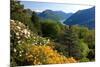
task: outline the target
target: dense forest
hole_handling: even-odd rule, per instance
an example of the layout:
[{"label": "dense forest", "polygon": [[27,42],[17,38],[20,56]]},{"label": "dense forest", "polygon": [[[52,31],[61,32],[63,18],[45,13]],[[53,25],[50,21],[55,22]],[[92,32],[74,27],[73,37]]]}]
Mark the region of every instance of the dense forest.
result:
[{"label": "dense forest", "polygon": [[32,9],[26,9],[25,10],[24,5],[20,4],[20,1],[12,0],[11,0],[10,5],[11,9],[10,24],[10,49],[11,58],[10,56],[11,67],[19,66],[32,65],[50,64],[60,64],[69,63],[86,62],[90,62],[95,61],[95,31],[94,29],[90,29],[87,27],[75,25],[65,25],[58,21],[48,20],[41,20],[41,19],[37,14],[36,12],[31,10]]}]

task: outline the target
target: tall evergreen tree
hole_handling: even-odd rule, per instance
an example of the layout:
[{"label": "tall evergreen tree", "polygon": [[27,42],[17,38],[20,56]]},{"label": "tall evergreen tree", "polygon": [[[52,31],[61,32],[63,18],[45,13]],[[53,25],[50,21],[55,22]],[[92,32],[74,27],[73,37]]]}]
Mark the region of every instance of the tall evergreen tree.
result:
[{"label": "tall evergreen tree", "polygon": [[68,56],[71,57],[72,56],[77,58],[80,57],[79,43],[78,35],[74,32],[71,26],[69,26],[68,30],[65,32],[64,37],[65,44],[67,45]]}]

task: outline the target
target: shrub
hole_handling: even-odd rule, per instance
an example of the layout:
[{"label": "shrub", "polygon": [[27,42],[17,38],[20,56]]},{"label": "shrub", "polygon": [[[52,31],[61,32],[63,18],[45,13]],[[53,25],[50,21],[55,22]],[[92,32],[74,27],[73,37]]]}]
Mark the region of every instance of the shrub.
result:
[{"label": "shrub", "polygon": [[59,64],[63,63],[61,64],[66,63],[72,63],[77,62],[73,57],[69,58],[67,58],[64,56],[60,54],[55,50],[54,50],[49,46],[45,45],[41,45],[37,46],[38,45],[34,45],[30,47],[30,51],[28,52],[27,59],[29,62],[35,65],[40,64]]},{"label": "shrub", "polygon": [[87,58],[84,58],[80,59],[80,62],[89,62],[89,59]]},{"label": "shrub", "polygon": [[89,54],[88,52],[87,59],[88,57],[90,61],[94,61],[95,59],[95,49],[90,49]]},{"label": "shrub", "polygon": [[42,35],[45,37],[49,37],[53,39],[56,39],[59,35],[59,34],[61,31],[61,29],[58,23],[53,21],[43,21],[45,22],[41,22],[41,27]]},{"label": "shrub", "polygon": [[88,53],[89,53],[89,49],[87,44],[82,40],[80,40],[80,46],[79,44],[80,54],[81,55],[80,58],[87,57]]},{"label": "shrub", "polygon": [[11,44],[10,43],[11,49],[11,65],[23,65],[28,64],[25,58],[26,58],[26,53],[29,49],[28,48],[29,44],[36,45],[42,45],[47,44],[51,41],[49,39],[45,38],[43,38],[30,31],[29,28],[22,23],[18,21],[12,20],[11,19],[11,23],[10,21],[11,25],[10,29],[11,27],[10,32],[11,30],[10,36],[11,40],[10,38]]}]

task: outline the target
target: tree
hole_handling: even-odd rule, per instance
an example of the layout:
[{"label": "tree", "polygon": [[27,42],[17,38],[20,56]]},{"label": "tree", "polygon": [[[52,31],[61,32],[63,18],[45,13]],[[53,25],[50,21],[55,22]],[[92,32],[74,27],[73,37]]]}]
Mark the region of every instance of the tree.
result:
[{"label": "tree", "polygon": [[79,43],[78,35],[73,31],[71,26],[69,26],[69,28],[65,33],[63,37],[64,37],[65,44],[67,45],[67,50],[68,48],[67,52],[68,50],[68,56],[70,56],[78,58],[80,57]]},{"label": "tree", "polygon": [[95,30],[91,30],[87,29],[89,30],[82,29],[80,29],[85,31],[83,33],[82,31],[80,32],[81,34],[84,33],[83,38],[82,38],[87,45],[89,49],[89,51],[87,57],[90,61],[95,60]]},{"label": "tree", "polygon": [[58,23],[54,21],[43,21],[45,22],[41,22],[41,26],[42,34],[44,37],[49,37],[53,39],[54,40],[56,40],[58,37],[61,31],[61,29]]},{"label": "tree", "polygon": [[[20,13],[23,11],[24,7],[24,5],[22,5],[21,6],[20,1],[14,0],[10,0],[11,4],[10,7],[11,7],[10,11],[11,10],[10,14],[11,12],[11,18],[13,18],[12,15],[13,12]],[[16,13],[16,15],[17,15],[17,14]]]},{"label": "tree", "polygon": [[93,30],[89,30],[87,35],[84,37],[84,41],[87,43],[89,48],[91,49],[95,49],[95,31]]},{"label": "tree", "polygon": [[90,49],[89,53],[88,54],[87,59],[88,57],[90,61],[94,61],[95,59],[95,49]]},{"label": "tree", "polygon": [[79,43],[80,44],[79,47],[81,55],[82,56],[79,58],[83,59],[81,58],[86,58],[89,52],[89,49],[87,43],[84,42],[82,38]]},{"label": "tree", "polygon": [[11,6],[10,4],[11,8],[11,15],[10,19],[15,20],[17,20],[23,23],[27,26],[28,26],[31,31],[36,32],[36,30],[33,23],[31,19],[32,11],[29,9],[24,9],[24,5],[21,5],[20,2],[21,1],[11,0]]},{"label": "tree", "polygon": [[33,10],[31,18],[32,22],[33,23],[35,28],[36,28],[37,32],[37,34],[41,35],[40,27],[40,23],[39,18],[35,12]]}]

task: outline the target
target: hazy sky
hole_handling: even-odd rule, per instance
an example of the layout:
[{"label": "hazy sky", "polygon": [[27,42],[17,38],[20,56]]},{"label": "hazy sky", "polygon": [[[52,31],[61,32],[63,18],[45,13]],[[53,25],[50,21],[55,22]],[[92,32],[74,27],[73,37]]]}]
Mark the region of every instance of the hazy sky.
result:
[{"label": "hazy sky", "polygon": [[86,9],[93,7],[94,6],[86,5],[80,5],[78,4],[74,5],[76,4],[66,3],[54,3],[42,2],[28,1],[21,1],[21,4],[24,4],[24,8],[30,8],[32,10],[39,12],[41,12],[47,9],[49,9],[55,11],[63,11],[67,13],[72,12],[74,13],[75,12],[79,10]]}]

